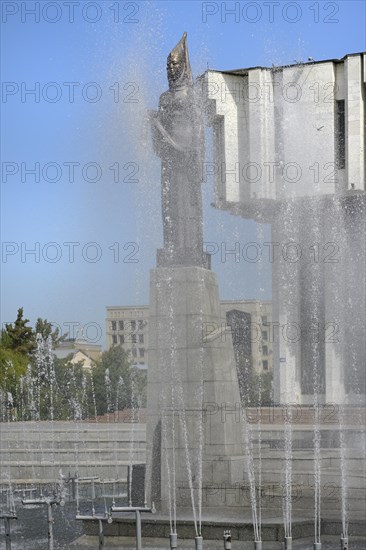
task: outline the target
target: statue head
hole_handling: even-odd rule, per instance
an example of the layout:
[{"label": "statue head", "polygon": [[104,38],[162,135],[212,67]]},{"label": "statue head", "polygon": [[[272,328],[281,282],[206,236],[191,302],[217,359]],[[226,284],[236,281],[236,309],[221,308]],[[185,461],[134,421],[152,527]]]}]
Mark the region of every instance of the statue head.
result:
[{"label": "statue head", "polygon": [[175,47],[170,53],[167,59],[167,72],[170,90],[174,90],[190,86],[192,86],[193,82],[187,47],[187,34],[185,31],[181,39]]}]

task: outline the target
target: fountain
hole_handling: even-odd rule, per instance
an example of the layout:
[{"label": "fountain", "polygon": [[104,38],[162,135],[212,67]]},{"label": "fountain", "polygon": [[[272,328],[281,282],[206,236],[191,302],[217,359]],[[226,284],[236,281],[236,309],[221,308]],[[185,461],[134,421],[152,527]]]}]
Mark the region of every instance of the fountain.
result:
[{"label": "fountain", "polygon": [[[313,485],[315,548],[321,547],[321,526],[330,509],[324,509],[324,474],[329,480],[329,474],[322,465],[328,453],[326,449],[333,446],[339,458],[339,497],[342,522],[342,541],[347,538],[350,501],[350,462],[359,455],[357,440],[360,436],[364,446],[364,420],[358,415],[364,406],[365,262],[364,232],[365,220],[364,169],[359,160],[364,154],[362,145],[364,100],[360,71],[363,56],[355,53],[340,60],[283,67],[246,69],[227,71],[207,71],[202,83],[208,100],[209,122],[212,128],[216,156],[205,172],[214,176],[216,185],[216,207],[244,217],[272,224],[272,239],[268,244],[273,270],[275,339],[275,401],[286,404],[291,413],[292,404],[301,404],[302,416],[308,416],[313,435]],[[291,487],[298,474],[294,469],[298,454],[294,445],[298,430],[294,419],[288,419],[284,431],[284,496],[283,501],[285,544],[290,547],[295,506],[291,494]],[[311,86],[328,78],[335,95],[329,103],[312,101]],[[323,168],[334,167],[333,177],[308,175],[324,161]],[[327,407],[335,411],[334,430],[327,430],[323,412]],[[290,87],[300,92],[296,99],[285,94]],[[358,300],[356,287],[348,282],[362,280]],[[314,128],[326,129],[321,139],[314,135]],[[287,171],[294,168],[297,172],[295,176]],[[326,126],[316,125],[320,119]],[[302,127],[298,135],[294,129]]]},{"label": "fountain", "polygon": [[[202,487],[214,481],[230,483],[243,462],[243,453],[240,443],[240,425],[231,414],[222,422],[219,415],[206,414],[205,407],[218,402],[240,403],[239,391],[231,338],[223,340],[221,332],[205,334],[205,326],[216,326],[220,320],[218,292],[214,274],[209,270],[209,256],[203,252],[203,229],[201,188],[204,153],[201,97],[191,74],[185,33],[167,59],[169,90],[161,95],[158,112],[150,112],[154,147],[162,162],[162,196],[164,248],[158,251],[157,258],[158,267],[151,273],[147,435],[148,461],[152,474],[151,486],[147,487],[148,499],[154,500],[159,511],[174,517],[174,526],[177,511],[193,514],[196,548],[202,547]],[[180,492],[179,504],[176,497],[177,486],[186,489],[186,494]],[[221,505],[213,498],[210,505],[215,510]],[[219,471],[222,464],[226,465],[227,472]]]},{"label": "fountain", "polygon": [[231,550],[232,546],[231,545],[231,532],[229,531],[224,531],[224,550]]},{"label": "fountain", "polygon": [[4,526],[5,544],[6,550],[11,550],[11,520],[17,520],[13,491],[11,485],[6,491],[6,506],[3,506],[0,512],[0,519],[4,521]]},{"label": "fountain", "polygon": [[[363,455],[354,440],[365,441],[361,368],[364,292],[347,287],[347,279],[364,278],[362,235],[365,207],[361,167],[351,162],[351,150],[357,140],[350,125],[349,165],[338,181],[310,186],[308,177],[292,188],[284,175],[283,163],[294,164],[291,154],[300,149],[292,128],[323,120],[340,125],[335,136],[326,129],[325,154],[341,153],[344,145],[341,138],[342,96],[330,110],[322,104],[314,116],[307,101],[304,108],[278,96],[279,88],[298,81],[301,77],[322,79],[321,68],[298,66],[266,70],[258,68],[225,72],[209,71],[194,83],[190,69],[186,32],[168,57],[168,90],[161,95],[158,110],[149,112],[154,151],[161,160],[161,186],[164,245],[157,253],[157,267],[151,271],[148,400],[145,483],[138,503],[134,499],[134,469],[145,464],[139,402],[132,380],[132,424],[127,436],[120,434],[111,422],[113,403],[110,373],[105,371],[104,386],[107,405],[107,425],[98,423],[93,377],[83,376],[80,391],[69,405],[69,422],[62,424],[55,420],[54,398],[58,390],[52,361],[51,344],[38,339],[36,378],[30,369],[21,383],[21,423],[14,422],[9,411],[4,415],[4,470],[2,482],[11,501],[20,490],[24,507],[47,506],[50,550],[54,546],[53,520],[61,513],[67,495],[75,507],[73,518],[83,522],[86,532],[96,534],[100,549],[117,526],[135,534],[137,550],[143,549],[143,527],[147,537],[162,533],[172,550],[179,548],[178,539],[190,539],[192,548],[203,550],[205,540],[220,540],[228,550],[250,540],[255,550],[283,543],[286,550],[296,547],[296,538],[311,538],[314,550],[320,550],[325,536],[341,526],[341,550],[346,550],[353,533],[365,535],[361,522],[363,509],[357,492],[365,477],[356,464]],[[241,402],[231,331],[221,320],[217,282],[204,249],[201,185],[208,167],[216,177],[216,207],[272,225],[273,237],[272,247],[286,245],[286,252],[273,263],[275,315],[275,405],[268,412],[263,407],[256,411]],[[341,89],[362,111],[357,82],[359,58],[350,56],[345,70],[340,64],[327,76],[341,82],[347,70],[350,77]],[[256,162],[272,166],[275,180],[244,181],[241,167]],[[250,86],[265,84],[267,75],[275,98],[263,97],[257,102],[243,101]],[[7,550],[11,548],[10,521],[19,517],[20,501],[2,508]],[[205,124],[213,128],[215,158],[211,166],[205,165]],[[320,251],[332,258],[335,249],[323,249],[328,244],[337,242],[342,253],[336,266],[319,261]],[[340,498],[336,505],[327,497],[327,482]],[[21,477],[25,454],[30,457],[31,468]],[[342,335],[340,339],[325,339],[328,328]],[[300,327],[301,337],[297,341],[286,329]],[[311,152],[313,174],[320,142]],[[116,393],[115,409],[124,383],[120,377]],[[231,169],[239,165],[239,177],[230,178]],[[270,506],[265,505],[269,485],[272,491]],[[341,302],[345,295],[349,309],[344,313]],[[42,383],[46,377],[50,391],[45,394]],[[72,375],[69,384],[78,385]],[[13,448],[10,436],[17,438]],[[335,426],[326,426],[330,418]]]},{"label": "fountain", "polygon": [[[322,72],[312,65],[304,66],[268,71],[261,69],[231,71],[224,73],[209,70],[201,79],[207,103],[203,106],[213,130],[216,159],[202,170],[215,176],[217,193],[216,206],[261,222],[268,221],[272,224],[274,239],[272,251],[283,243],[287,250],[274,264],[275,309],[278,325],[286,333],[276,341],[276,360],[283,368],[276,371],[275,392],[278,402],[288,405],[284,428],[284,485],[283,506],[285,547],[290,550],[293,543],[294,508],[293,501],[294,465],[300,459],[293,449],[294,437],[299,438],[292,412],[292,406],[302,402],[304,417],[308,416],[313,430],[312,446],[313,452],[314,548],[321,548],[322,500],[322,460],[329,443],[321,438],[332,436],[332,432],[324,432],[323,407],[340,406],[339,427],[340,439],[342,544],[348,545],[348,517],[347,464],[345,433],[352,433],[344,425],[344,408],[354,394],[359,407],[363,404],[363,393],[356,393],[356,386],[346,382],[347,327],[350,323],[354,329],[351,378],[362,381],[362,337],[363,317],[358,304],[349,289],[351,307],[345,316],[339,306],[344,296],[344,276],[349,275],[348,263],[364,278],[364,257],[360,230],[364,225],[364,196],[362,185],[350,184],[347,192],[343,174],[338,185],[320,186],[318,177],[310,188],[303,167],[300,184],[291,188],[282,164],[296,150],[288,137],[289,131],[308,116],[309,105],[300,106],[278,94],[278,86],[294,86],[301,76],[311,84]],[[200,498],[204,474],[199,466],[208,462],[206,433],[198,419],[197,449],[187,436],[187,412],[197,411],[208,399],[204,393],[207,371],[202,356],[189,354],[190,340],[178,341],[183,321],[188,319],[192,312],[180,303],[194,293],[198,313],[207,319],[202,288],[198,293],[190,282],[179,287],[174,277],[192,265],[200,267],[202,280],[210,263],[201,253],[201,199],[196,188],[203,177],[196,168],[200,151],[200,132],[202,99],[193,95],[185,34],[168,59],[168,75],[170,90],[161,96],[159,110],[150,114],[155,151],[162,160],[162,194],[165,248],[158,252],[158,267],[152,275],[151,294],[152,328],[151,337],[153,358],[149,375],[150,409],[148,432],[151,467],[156,474],[157,486],[151,488],[162,511],[172,512],[176,529],[176,502],[173,475],[179,484],[183,470],[175,453],[175,448],[181,448],[185,457],[188,492],[196,533],[196,545],[202,522],[202,508],[195,503]],[[241,417],[244,446],[237,456],[241,472],[245,463],[249,479],[255,546],[261,548],[262,510],[262,464],[261,419],[256,432],[258,439],[258,455],[254,466],[253,432]],[[342,110],[343,100],[340,95],[335,104],[337,111],[335,148],[331,136],[323,151],[315,144],[313,153],[337,156],[335,166],[341,166],[344,146]],[[256,159],[267,165],[273,164],[275,182],[271,188],[263,177],[255,179],[256,186],[243,176]],[[244,102],[250,86],[263,84],[266,75],[275,96]],[[362,104],[358,79],[359,55],[346,59],[348,74],[354,74],[352,94]],[[321,246],[325,254],[335,242],[342,250],[339,271],[323,264],[335,262],[333,256],[318,260]],[[175,388],[171,398],[158,399],[160,386]],[[260,129],[260,138],[256,138],[254,126],[243,129],[243,120],[256,120]],[[335,337],[327,339],[327,329],[341,329],[343,336],[341,345]],[[329,116],[334,123],[333,114],[321,105],[322,113],[311,114],[308,120]],[[286,332],[294,326],[301,331],[301,345]],[[184,103],[190,93],[194,99],[190,99],[189,117],[184,111]],[[274,148],[274,160],[260,155]],[[301,257],[306,249],[314,258],[313,262]],[[182,445],[173,430],[180,426]],[[155,406],[156,402],[163,406],[163,419]],[[194,402],[191,397],[195,389],[201,400]],[[218,337],[213,331],[207,338],[205,343]],[[175,420],[170,424],[164,416],[166,412]],[[198,482],[193,470],[193,463],[198,466]],[[227,177],[234,171],[239,175],[234,180]],[[295,251],[295,259],[287,252],[292,246]],[[231,480],[238,479],[237,472],[232,471]],[[364,438],[364,419],[359,424]],[[182,371],[188,382],[183,388]],[[336,78],[341,79],[343,74],[340,67]],[[197,243],[197,251],[190,248],[192,242]],[[326,209],[332,212],[327,224]],[[196,366],[196,372],[189,371],[190,364]],[[229,515],[235,513],[226,502]],[[336,380],[341,382],[339,392]],[[365,302],[362,290],[361,303]],[[212,502],[213,515],[216,503]]]}]

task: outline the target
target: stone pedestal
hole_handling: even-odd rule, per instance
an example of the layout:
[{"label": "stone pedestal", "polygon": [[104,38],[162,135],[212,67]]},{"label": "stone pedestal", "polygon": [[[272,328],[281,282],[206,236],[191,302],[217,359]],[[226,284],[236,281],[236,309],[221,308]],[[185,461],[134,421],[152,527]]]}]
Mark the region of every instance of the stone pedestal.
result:
[{"label": "stone pedestal", "polygon": [[238,380],[231,335],[220,315],[219,295],[215,274],[201,267],[159,267],[151,272],[147,431],[147,473],[148,495],[162,512],[168,512],[170,499],[174,498],[173,486],[176,487],[177,508],[189,510],[193,498],[196,508],[201,498],[205,509],[213,507],[217,510],[219,505],[230,506],[230,499],[235,500],[235,494],[230,495],[225,489],[242,480],[244,473],[241,414]]}]

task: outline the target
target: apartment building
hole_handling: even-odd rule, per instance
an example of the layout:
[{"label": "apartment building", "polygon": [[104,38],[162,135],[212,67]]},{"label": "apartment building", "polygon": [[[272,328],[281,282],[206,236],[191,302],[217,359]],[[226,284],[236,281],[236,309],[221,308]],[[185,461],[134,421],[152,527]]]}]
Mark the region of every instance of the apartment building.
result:
[{"label": "apartment building", "polygon": [[[254,371],[258,373],[271,371],[273,366],[272,349],[273,339],[271,335],[272,306],[271,302],[262,302],[255,300],[239,301],[221,300],[222,322],[231,327],[236,359],[238,363],[243,359],[249,361]],[[148,368],[148,338],[149,306],[131,306],[113,306],[107,307],[106,327],[106,339],[107,349],[115,345],[120,345],[129,353],[133,363],[143,368]]]}]

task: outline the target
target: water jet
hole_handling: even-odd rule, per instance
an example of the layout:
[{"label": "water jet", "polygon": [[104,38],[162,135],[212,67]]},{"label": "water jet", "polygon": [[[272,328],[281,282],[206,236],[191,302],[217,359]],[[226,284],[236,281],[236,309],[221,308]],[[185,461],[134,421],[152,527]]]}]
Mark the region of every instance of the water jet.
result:
[{"label": "water jet", "polygon": [[285,543],[285,550],[292,550],[292,537],[285,537],[284,541]]},{"label": "water jet", "polygon": [[194,538],[195,542],[195,550],[203,550],[203,538],[202,536],[198,536]]},{"label": "water jet", "polygon": [[170,543],[170,549],[172,550],[176,550],[177,548],[177,533],[172,533],[169,535]]},{"label": "water jet", "polygon": [[[242,511],[252,509],[252,517],[244,520],[254,527],[255,539],[267,539],[259,530],[268,520],[263,513],[266,482],[279,483],[281,473],[278,464],[285,460],[285,496],[275,494],[276,504],[284,504],[285,550],[291,550],[293,518],[303,510],[291,493],[298,476],[307,475],[315,461],[316,501],[315,510],[316,540],[320,540],[320,524],[327,525],[319,513],[337,515],[337,511],[327,509],[324,484],[338,474],[324,469],[320,478],[320,461],[337,466],[341,454],[342,526],[341,549],[348,548],[347,526],[349,504],[359,488],[352,490],[346,470],[357,456],[351,442],[363,428],[362,413],[351,411],[357,421],[340,420],[340,444],[335,444],[338,426],[333,431],[324,424],[338,412],[326,409],[327,400],[343,407],[347,417],[355,386],[360,381],[358,368],[360,329],[355,330],[357,337],[322,343],[300,342],[297,350],[290,338],[282,339],[275,351],[276,433],[268,435],[271,430],[262,422],[246,431],[248,445],[242,444],[240,425],[242,413],[234,407],[240,400],[231,333],[222,324],[215,274],[210,270],[210,258],[203,252],[201,179],[197,168],[203,160],[202,119],[189,68],[186,44],[183,38],[170,55],[170,64],[179,66],[169,68],[169,91],[162,94],[158,111],[150,113],[154,146],[162,162],[162,179],[164,247],[157,252],[157,266],[151,276],[150,361],[149,369],[148,461],[154,475],[146,475],[145,507],[137,510],[132,507],[133,466],[137,453],[135,424],[131,429],[127,481],[129,506],[117,507],[114,493],[111,516],[100,516],[94,502],[98,497],[98,480],[107,479],[108,467],[101,458],[99,466],[93,464],[101,454],[101,438],[95,429],[97,453],[84,466],[91,477],[69,476],[71,496],[79,502],[79,482],[91,480],[93,508],[91,516],[78,514],[77,518],[99,527],[100,547],[114,512],[135,512],[137,546],[142,548],[141,513],[149,511],[147,503],[156,498],[160,518],[149,522],[149,536],[153,535],[157,525],[170,525],[170,549],[177,549],[176,519],[194,523],[196,549],[202,548],[201,525],[207,540],[206,527],[211,521],[216,539],[221,539],[223,528],[242,529],[249,540],[253,539],[249,528],[245,531]],[[316,268],[281,259],[275,266],[275,319],[286,325],[302,323],[316,329],[314,322],[340,318],[346,328],[341,336],[352,335],[355,320],[362,321],[353,291],[347,291],[350,311],[345,318],[338,307],[344,282],[357,275],[363,276],[359,238],[364,202],[357,173],[353,184],[347,189],[348,174],[343,172],[338,187],[327,186],[326,197],[292,196],[281,174],[272,189],[240,185],[235,195],[235,181],[223,192],[222,177],[216,206],[273,225],[274,240],[295,242],[298,237],[303,251],[310,249]],[[273,150],[274,158],[291,159],[291,127],[297,127],[296,109],[275,98],[275,109],[271,103],[245,104],[233,101],[229,93],[209,98],[212,123],[220,152],[215,159],[233,167],[261,157],[261,152]],[[21,450],[9,447],[8,456],[31,455],[35,471],[38,456],[49,452],[53,479],[60,459],[54,410],[50,409],[48,445],[41,436],[44,428],[39,419],[40,401],[37,384],[30,381],[28,390],[36,404],[28,410],[32,422],[19,427],[26,433],[32,426],[40,442],[38,450],[32,442]],[[248,87],[263,77],[261,68],[228,73],[210,71],[202,78],[208,81],[210,94],[229,85],[241,83]],[[319,242],[337,242],[338,227],[342,228],[340,244],[349,244],[338,277],[319,258]],[[78,467],[84,443],[82,398],[71,409],[69,431],[76,423],[75,462]],[[339,87],[357,98],[357,77],[350,77],[358,62],[357,55],[346,61],[337,61],[330,75],[339,80],[348,70],[350,85]],[[273,90],[309,69],[300,66],[262,72],[273,80]],[[240,501],[245,469],[249,470],[251,503]],[[340,99],[336,99],[330,113],[322,112],[330,129],[335,112],[341,121]],[[304,418],[297,426],[291,410],[292,399],[301,405]],[[179,538],[192,538],[192,525],[179,527]],[[112,406],[110,377],[107,372],[105,381],[108,409]],[[353,370],[349,380],[344,361],[348,348]],[[285,424],[278,421],[282,406],[291,408]],[[21,468],[13,458],[7,470],[16,476]],[[231,533],[225,530],[224,543],[226,550],[231,548]],[[137,421],[140,405],[133,398],[133,418]],[[276,465],[275,472],[267,472],[261,461]],[[217,511],[222,509],[223,497],[227,514],[219,521]],[[32,478],[44,481],[45,473],[39,469]],[[3,429],[15,432],[18,427],[10,426],[15,414],[11,410],[11,423]],[[306,518],[306,529],[312,528],[315,518]],[[302,424],[315,428],[314,439]],[[255,540],[254,547],[258,550],[263,546],[261,540]],[[258,113],[259,141],[254,129]],[[204,324],[212,325],[212,330],[201,331]],[[335,224],[328,223],[327,207]],[[352,264],[351,277],[344,265]],[[362,402],[361,393],[356,395],[357,404]],[[310,459],[305,455],[313,450],[315,455]],[[315,542],[314,550],[321,548],[321,542]],[[311,466],[305,470],[297,467],[302,464]],[[53,387],[47,400],[52,403]],[[232,526],[233,510],[238,513]],[[270,143],[272,134],[280,138]],[[234,146],[228,145],[234,135]],[[275,533],[279,524],[272,525]]]},{"label": "water jet", "polygon": [[231,531],[227,530],[225,531],[224,532],[224,550],[231,550],[232,547],[231,542]]}]

